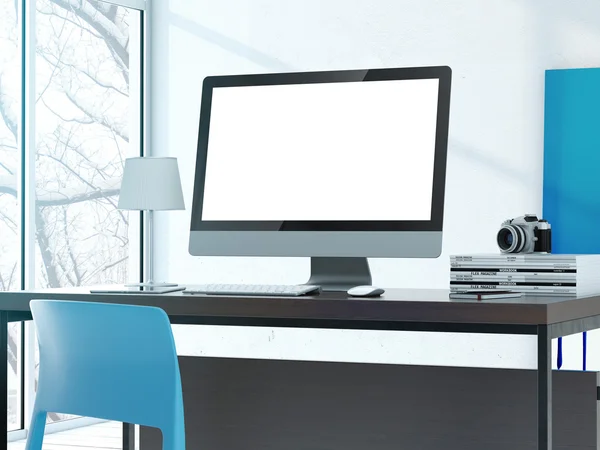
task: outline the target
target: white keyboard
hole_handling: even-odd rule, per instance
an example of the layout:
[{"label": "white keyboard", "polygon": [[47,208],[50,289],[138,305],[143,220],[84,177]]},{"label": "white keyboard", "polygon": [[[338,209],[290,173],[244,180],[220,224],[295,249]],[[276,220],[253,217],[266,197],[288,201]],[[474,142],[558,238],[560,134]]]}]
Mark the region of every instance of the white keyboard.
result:
[{"label": "white keyboard", "polygon": [[311,285],[265,285],[243,284],[207,284],[196,286],[192,289],[187,289],[183,291],[184,294],[195,295],[234,295],[263,296],[300,296],[319,292],[319,286]]}]

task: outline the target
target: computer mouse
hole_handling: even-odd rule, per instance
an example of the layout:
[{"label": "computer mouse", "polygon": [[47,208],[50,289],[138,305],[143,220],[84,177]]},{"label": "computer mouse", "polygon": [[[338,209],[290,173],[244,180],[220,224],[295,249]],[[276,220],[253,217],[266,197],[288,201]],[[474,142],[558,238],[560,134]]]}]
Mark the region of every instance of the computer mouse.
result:
[{"label": "computer mouse", "polygon": [[384,289],[373,286],[367,285],[363,285],[361,286],[357,286],[349,289],[347,292],[350,296],[363,297],[375,297],[379,296],[385,292]]}]

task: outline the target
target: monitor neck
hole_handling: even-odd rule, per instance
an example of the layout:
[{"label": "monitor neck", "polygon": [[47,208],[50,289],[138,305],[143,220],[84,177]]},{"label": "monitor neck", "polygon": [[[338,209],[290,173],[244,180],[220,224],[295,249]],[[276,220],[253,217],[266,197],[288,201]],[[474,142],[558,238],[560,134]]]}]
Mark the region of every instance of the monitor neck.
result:
[{"label": "monitor neck", "polygon": [[361,257],[311,257],[311,275],[307,284],[320,286],[323,291],[346,291],[350,288],[361,285],[372,285],[372,279],[367,258]]}]

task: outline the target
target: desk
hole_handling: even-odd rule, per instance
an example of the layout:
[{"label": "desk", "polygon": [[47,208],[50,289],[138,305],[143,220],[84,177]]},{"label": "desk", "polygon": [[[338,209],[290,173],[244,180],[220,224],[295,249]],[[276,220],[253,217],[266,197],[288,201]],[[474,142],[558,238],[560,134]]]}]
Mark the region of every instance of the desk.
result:
[{"label": "desk", "polygon": [[[0,293],[0,360],[7,360],[7,322],[12,321],[31,320],[29,301],[33,299],[60,299],[156,306],[165,310],[173,324],[224,325],[270,327],[289,327],[358,330],[402,330],[428,332],[458,332],[537,335],[538,350],[537,384],[538,450],[550,450],[552,446],[552,387],[551,342],[553,338],[600,328],[600,296],[586,297],[525,297],[482,302],[461,300],[449,300],[446,290],[389,290],[380,299],[366,299],[348,298],[344,295],[328,293],[315,297],[286,298],[274,297],[189,296],[180,292],[162,295],[142,294],[90,294],[88,288],[59,289]],[[2,403],[6,404],[6,389],[0,389]],[[6,424],[6,410],[2,408],[1,424]],[[6,371],[2,371],[2,381],[6,386]]]}]

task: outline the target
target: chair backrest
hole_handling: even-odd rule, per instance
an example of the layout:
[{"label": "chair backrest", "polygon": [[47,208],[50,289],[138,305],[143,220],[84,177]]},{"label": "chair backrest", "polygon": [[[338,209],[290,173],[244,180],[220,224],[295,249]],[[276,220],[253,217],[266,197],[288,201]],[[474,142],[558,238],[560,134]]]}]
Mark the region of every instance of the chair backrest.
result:
[{"label": "chair backrest", "polygon": [[48,300],[32,300],[30,305],[38,337],[40,356],[38,391],[35,406],[37,410],[86,416],[150,426],[170,431],[183,425],[183,406],[180,375],[175,345],[169,320],[165,312],[160,308],[87,302]]}]

